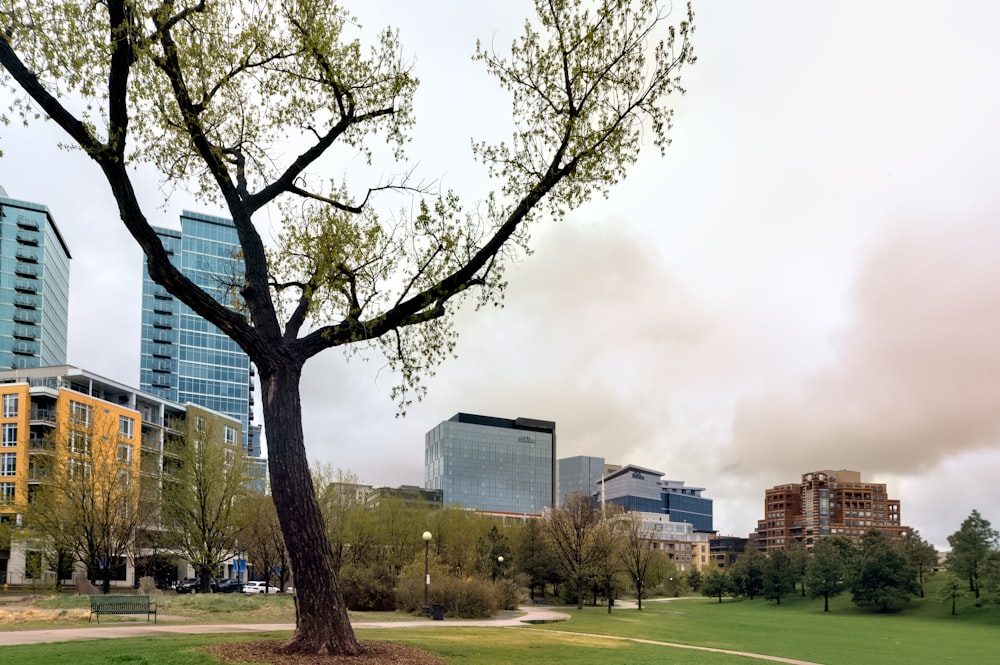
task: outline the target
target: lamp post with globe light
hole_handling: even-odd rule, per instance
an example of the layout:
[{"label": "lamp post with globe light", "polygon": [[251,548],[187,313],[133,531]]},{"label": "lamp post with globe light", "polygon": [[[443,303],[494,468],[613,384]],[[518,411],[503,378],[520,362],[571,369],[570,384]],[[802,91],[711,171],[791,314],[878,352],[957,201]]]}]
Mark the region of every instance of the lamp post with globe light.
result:
[{"label": "lamp post with globe light", "polygon": [[430,615],[429,598],[429,545],[432,538],[431,532],[425,531],[422,535],[425,545],[425,583],[424,587],[423,616],[428,618]]}]

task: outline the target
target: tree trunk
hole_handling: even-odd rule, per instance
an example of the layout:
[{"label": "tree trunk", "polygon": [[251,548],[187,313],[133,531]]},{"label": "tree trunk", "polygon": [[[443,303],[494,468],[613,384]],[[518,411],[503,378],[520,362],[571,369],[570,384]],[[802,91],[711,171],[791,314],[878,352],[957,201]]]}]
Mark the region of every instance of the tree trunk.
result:
[{"label": "tree trunk", "polygon": [[288,651],[335,655],[359,655],[362,650],[350,624],[339,580],[334,568],[334,558],[312,481],[305,450],[299,388],[301,365],[295,366],[287,362],[271,368],[260,367],[264,417],[266,427],[271,491],[296,583],[296,631],[284,648]]}]

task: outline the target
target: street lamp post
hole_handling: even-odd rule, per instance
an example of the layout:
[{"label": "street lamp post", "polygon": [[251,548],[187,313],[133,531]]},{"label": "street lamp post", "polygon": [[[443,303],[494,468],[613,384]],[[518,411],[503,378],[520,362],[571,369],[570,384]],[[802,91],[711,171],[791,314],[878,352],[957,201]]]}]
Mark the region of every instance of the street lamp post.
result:
[{"label": "street lamp post", "polygon": [[500,575],[501,579],[504,577],[502,565],[504,561],[504,557],[500,554],[497,558],[499,575]]},{"label": "street lamp post", "polygon": [[431,532],[426,531],[421,535],[425,543],[425,578],[423,608],[423,617],[430,617],[429,594],[429,585],[430,581],[429,570],[429,545],[432,538]]}]

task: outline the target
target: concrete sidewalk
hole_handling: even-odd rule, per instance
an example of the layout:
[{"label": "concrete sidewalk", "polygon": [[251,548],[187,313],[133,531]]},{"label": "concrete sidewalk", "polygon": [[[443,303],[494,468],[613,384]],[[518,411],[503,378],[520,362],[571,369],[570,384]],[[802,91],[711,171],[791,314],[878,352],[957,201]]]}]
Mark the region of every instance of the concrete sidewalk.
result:
[{"label": "concrete sidewalk", "polygon": [[[154,624],[142,622],[128,623],[113,623],[83,627],[17,631],[0,631],[0,646],[4,646],[100,639],[137,637],[166,634],[250,633],[272,631],[292,631],[296,627],[291,623],[273,624]],[[371,628],[390,629],[394,628],[473,627],[498,627],[521,626],[532,623],[569,620],[570,616],[562,612],[541,608],[532,607],[513,612],[505,612],[501,616],[488,619],[447,619],[437,621],[423,618],[411,620],[371,622],[359,621],[351,623],[354,628]]]}]

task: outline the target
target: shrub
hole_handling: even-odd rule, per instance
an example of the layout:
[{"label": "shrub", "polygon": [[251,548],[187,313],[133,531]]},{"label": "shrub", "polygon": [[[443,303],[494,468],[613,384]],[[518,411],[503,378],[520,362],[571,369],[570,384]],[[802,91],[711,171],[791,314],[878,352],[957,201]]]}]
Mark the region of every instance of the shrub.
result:
[{"label": "shrub", "polygon": [[[432,568],[431,573],[431,581],[429,599],[430,605],[443,605],[447,616],[463,618],[480,618],[490,616],[496,613],[498,606],[498,595],[496,587],[490,582],[474,578],[460,578],[449,575],[440,568]],[[396,593],[396,609],[414,613],[422,611],[424,588],[423,566],[411,565],[405,569],[398,583]]]},{"label": "shrub", "polygon": [[394,583],[395,579],[391,572],[383,567],[374,567],[354,565],[345,565],[340,572],[340,579],[345,602],[349,609],[356,611],[392,611],[396,606]]},{"label": "shrub", "polygon": [[516,609],[520,604],[523,599],[523,589],[516,578],[506,577],[496,581],[495,585],[496,603],[498,608],[507,610]]}]

